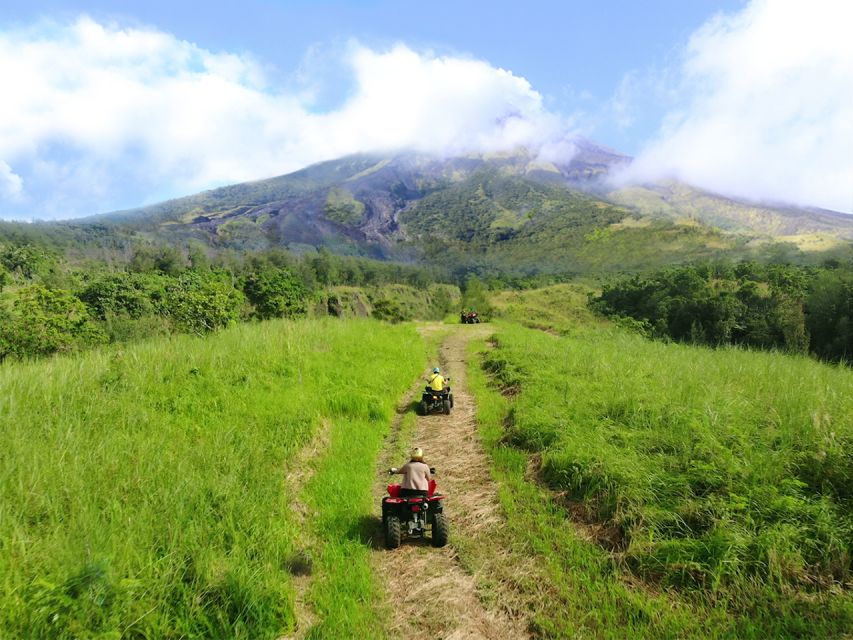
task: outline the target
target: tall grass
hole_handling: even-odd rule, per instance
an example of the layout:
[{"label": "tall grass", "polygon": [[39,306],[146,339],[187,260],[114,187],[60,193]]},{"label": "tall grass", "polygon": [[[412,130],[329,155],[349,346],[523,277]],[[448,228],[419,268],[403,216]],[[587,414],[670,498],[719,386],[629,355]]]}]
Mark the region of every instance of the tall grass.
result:
[{"label": "tall grass", "polygon": [[713,602],[738,616],[736,635],[817,633],[836,636],[853,623],[853,603],[849,591],[853,550],[853,457],[850,452],[853,441],[853,371],[796,357],[736,350],[716,350],[647,342],[636,336],[604,329],[586,331],[582,337],[557,338],[517,327],[504,327],[498,335],[498,347],[484,357],[485,368],[514,399],[501,424],[501,441],[512,450],[537,455],[540,478],[561,497],[566,514],[594,525],[614,563],[657,588],[673,589],[704,607]]},{"label": "tall grass", "polygon": [[500,318],[521,324],[527,327],[561,334],[570,333],[584,327],[602,322],[586,306],[588,295],[594,289],[583,284],[575,283],[564,283],[536,289],[496,292],[491,297],[491,302],[495,309],[495,315]]},{"label": "tall grass", "polygon": [[[278,322],[239,326],[206,339],[179,337],[41,362],[0,366],[0,637],[158,637],[273,637],[294,627],[293,588],[287,569],[300,537],[284,489],[284,467],[324,419],[358,439],[375,440],[386,430],[392,406],[423,365],[423,344],[411,327],[391,327],[368,321]],[[340,451],[351,466],[365,465],[372,473],[374,460],[359,461],[372,447]],[[317,493],[320,519],[337,508],[321,502]]]}]

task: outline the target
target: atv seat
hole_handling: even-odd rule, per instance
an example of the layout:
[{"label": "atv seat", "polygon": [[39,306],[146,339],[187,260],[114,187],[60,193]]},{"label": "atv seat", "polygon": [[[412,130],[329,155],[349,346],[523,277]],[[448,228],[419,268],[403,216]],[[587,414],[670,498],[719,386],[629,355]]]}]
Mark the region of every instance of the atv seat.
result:
[{"label": "atv seat", "polygon": [[[388,484],[387,489],[388,495],[393,498],[401,498],[401,484]],[[437,484],[434,479],[430,479],[429,483],[429,487],[427,493],[427,497],[431,497],[434,495]]]},{"label": "atv seat", "polygon": [[450,390],[450,386],[445,386],[445,388],[439,391],[433,389],[427,385],[425,388],[424,392],[429,394],[440,395],[448,395]]}]

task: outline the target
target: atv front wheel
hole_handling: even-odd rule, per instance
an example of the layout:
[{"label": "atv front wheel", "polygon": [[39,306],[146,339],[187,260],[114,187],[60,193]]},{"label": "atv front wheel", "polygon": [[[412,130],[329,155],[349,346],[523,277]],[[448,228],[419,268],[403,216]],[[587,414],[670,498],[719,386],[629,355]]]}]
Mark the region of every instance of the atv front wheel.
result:
[{"label": "atv front wheel", "polygon": [[442,547],[447,544],[449,536],[449,525],[443,513],[436,513],[433,517],[431,544],[435,547]]},{"label": "atv front wheel", "polygon": [[401,543],[401,523],[399,517],[391,515],[385,517],[385,544],[388,549],[395,549],[399,547]]},{"label": "atv front wheel", "polygon": [[451,404],[450,400],[444,400],[443,403],[443,411],[445,415],[449,415],[450,413],[451,408]]}]

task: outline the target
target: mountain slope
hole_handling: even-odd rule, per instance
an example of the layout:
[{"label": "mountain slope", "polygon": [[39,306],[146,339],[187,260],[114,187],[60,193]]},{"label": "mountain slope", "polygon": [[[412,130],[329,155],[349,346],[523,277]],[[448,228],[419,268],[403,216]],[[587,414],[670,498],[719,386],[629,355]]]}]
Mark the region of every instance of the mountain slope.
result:
[{"label": "mountain slope", "polygon": [[[853,219],[842,214],[806,209],[754,205],[704,192],[675,182],[612,190],[605,181],[611,171],[631,159],[586,140],[576,140],[574,154],[568,162],[549,161],[522,149],[504,153],[478,154],[446,158],[413,153],[353,156],[312,166],[285,176],[230,186],[144,208],[96,217],[97,222],[180,241],[195,237],[218,246],[247,250],[282,245],[297,251],[323,245],[338,253],[368,255],[385,259],[443,261],[462,267],[496,265],[524,271],[609,270],[720,256],[753,257],[775,239],[813,250],[837,247],[853,237]],[[797,247],[788,244],[787,251],[797,253]]]}]

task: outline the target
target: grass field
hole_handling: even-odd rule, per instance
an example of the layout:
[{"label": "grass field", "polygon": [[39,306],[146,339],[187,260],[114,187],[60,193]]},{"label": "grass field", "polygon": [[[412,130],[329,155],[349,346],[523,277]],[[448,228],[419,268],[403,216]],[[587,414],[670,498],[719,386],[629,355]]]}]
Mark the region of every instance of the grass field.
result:
[{"label": "grass field", "polygon": [[603,322],[589,310],[586,305],[588,294],[594,289],[583,284],[571,283],[559,284],[537,289],[495,292],[490,299],[495,309],[495,315],[499,318],[520,324],[527,327],[557,334],[570,333],[585,329]]},{"label": "grass field", "polygon": [[[379,638],[387,635],[384,577],[372,572],[371,539],[376,527],[371,494],[379,457],[397,405],[447,332],[433,332],[428,344],[413,327],[359,319],[313,319],[240,325],[205,338],[172,337],[0,368],[0,638],[277,638],[297,630],[303,638]],[[480,433],[490,457],[506,525],[476,544],[460,535],[453,539],[454,561],[473,575],[488,576],[477,592],[488,606],[520,612],[536,637],[685,638],[848,637],[853,624],[853,395],[853,371],[800,357],[732,349],[715,350],[647,341],[593,317],[585,308],[586,287],[569,284],[494,296],[496,338],[472,351],[468,383],[476,398]],[[409,437],[397,437],[383,457],[401,459]],[[415,415],[399,417],[400,434],[412,433]]]},{"label": "grass field", "polygon": [[[182,337],[90,352],[80,356],[0,366],[0,638],[273,638],[294,628],[293,559],[306,554],[304,529],[291,505],[298,500],[308,505],[308,529],[316,534],[307,551],[316,575],[309,598],[322,622],[312,637],[338,637],[377,630],[377,620],[364,605],[376,590],[357,527],[361,516],[370,512],[370,489],[376,452],[389,425],[395,403],[424,366],[425,345],[411,326],[390,326],[371,321],[315,321],[242,325],[205,339]],[[328,424],[328,447],[299,495],[290,494],[285,480],[301,449],[323,426]]]},{"label": "grass field", "polygon": [[614,329],[589,327],[576,336],[560,337],[505,324],[497,330],[497,347],[484,354],[483,366],[502,393],[479,384],[480,421],[506,489],[502,497],[510,523],[552,570],[554,595],[564,606],[543,609],[536,618],[546,635],[567,636],[587,633],[610,637],[841,637],[853,627],[853,600],[850,595],[853,513],[851,509],[853,421],[853,372],[803,358],[733,350],[712,350],[650,342]]}]

